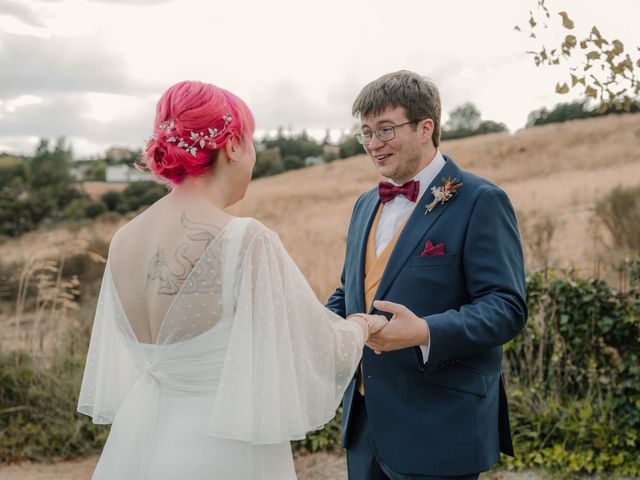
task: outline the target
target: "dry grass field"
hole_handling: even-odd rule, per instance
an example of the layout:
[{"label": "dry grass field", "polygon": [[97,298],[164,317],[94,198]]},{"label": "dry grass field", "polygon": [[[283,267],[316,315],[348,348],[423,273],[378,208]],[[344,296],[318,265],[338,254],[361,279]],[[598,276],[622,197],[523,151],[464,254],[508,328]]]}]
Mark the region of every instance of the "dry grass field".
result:
[{"label": "dry grass field", "polygon": [[[601,243],[604,233],[593,224],[593,210],[595,202],[617,186],[640,185],[640,115],[628,114],[554,124],[523,130],[515,134],[501,133],[444,142],[440,151],[450,156],[464,169],[474,172],[496,183],[508,193],[518,214],[525,239],[535,228],[536,219],[549,217],[556,226],[548,254],[550,261],[561,267],[574,265],[590,269],[595,258],[607,264],[614,260]],[[358,195],[375,185],[380,180],[365,154],[254,181],[250,186],[245,199],[230,209],[233,214],[255,217],[277,232],[321,299],[326,298],[337,284],[342,266],[346,234],[352,207]],[[34,232],[0,244],[0,257],[5,262],[24,263],[27,259],[44,256],[56,258],[60,250],[76,243],[108,241],[125,219],[107,217],[96,222],[58,228],[45,232]],[[91,184],[89,190],[102,193],[108,185]],[[528,255],[528,264],[535,267],[538,259]]]},{"label": "dry grass field", "polygon": [[[478,174],[496,183],[508,193],[521,220],[521,227],[525,233],[535,227],[535,219],[549,216],[555,224],[556,230],[550,246],[549,260],[562,267],[575,265],[591,270],[595,258],[607,263],[614,258],[603,256],[604,248],[596,239],[605,233],[596,231],[592,224],[594,203],[616,186],[640,185],[640,115],[623,115],[555,124],[523,130],[515,134],[501,133],[444,142],[440,151],[450,156],[464,169]],[[346,233],[352,207],[358,195],[375,185],[379,179],[367,156],[363,155],[340,161],[258,180],[251,185],[245,199],[232,209],[235,214],[255,216],[279,233],[290,252],[320,297],[324,300],[336,285],[342,266]],[[535,266],[537,260],[529,255],[528,264]]]},{"label": "dry grass field", "polygon": [[121,192],[127,187],[128,183],[110,183],[93,181],[91,182],[83,182],[81,185],[83,190],[93,199],[97,199],[103,194],[108,191],[114,191]]}]

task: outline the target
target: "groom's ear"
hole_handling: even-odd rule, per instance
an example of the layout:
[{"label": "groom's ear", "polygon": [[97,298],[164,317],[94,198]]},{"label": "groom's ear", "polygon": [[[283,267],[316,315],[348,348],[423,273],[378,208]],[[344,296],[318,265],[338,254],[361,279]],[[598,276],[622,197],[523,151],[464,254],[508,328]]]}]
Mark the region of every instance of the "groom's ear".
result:
[{"label": "groom's ear", "polygon": [[432,139],[434,130],[434,122],[431,118],[427,118],[418,124],[418,130],[420,134],[422,141],[427,142]]}]

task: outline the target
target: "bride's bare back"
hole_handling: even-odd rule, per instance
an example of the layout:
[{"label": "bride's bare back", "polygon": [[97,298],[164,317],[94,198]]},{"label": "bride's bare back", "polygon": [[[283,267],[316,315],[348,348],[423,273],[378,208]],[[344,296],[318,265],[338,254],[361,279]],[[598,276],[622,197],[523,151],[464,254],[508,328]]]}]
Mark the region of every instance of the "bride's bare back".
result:
[{"label": "bride's bare back", "polygon": [[[219,275],[207,262],[198,263],[203,253],[234,217],[207,203],[201,202],[189,204],[169,194],[121,228],[112,239],[109,255],[109,263],[116,288],[124,310],[138,340],[143,343],[155,343],[161,326],[177,294],[184,288],[208,294],[213,278]],[[197,264],[199,270],[192,275],[192,270]],[[184,285],[187,278],[191,280],[188,286]]]}]

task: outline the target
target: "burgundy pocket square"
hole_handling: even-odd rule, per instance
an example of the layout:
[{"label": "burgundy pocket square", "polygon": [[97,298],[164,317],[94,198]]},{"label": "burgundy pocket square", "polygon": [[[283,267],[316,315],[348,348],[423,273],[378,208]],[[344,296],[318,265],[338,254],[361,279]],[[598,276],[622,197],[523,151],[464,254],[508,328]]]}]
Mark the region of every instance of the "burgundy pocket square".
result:
[{"label": "burgundy pocket square", "polygon": [[429,239],[426,243],[424,248],[420,256],[429,256],[442,255],[446,253],[444,243],[439,243],[435,245]]}]

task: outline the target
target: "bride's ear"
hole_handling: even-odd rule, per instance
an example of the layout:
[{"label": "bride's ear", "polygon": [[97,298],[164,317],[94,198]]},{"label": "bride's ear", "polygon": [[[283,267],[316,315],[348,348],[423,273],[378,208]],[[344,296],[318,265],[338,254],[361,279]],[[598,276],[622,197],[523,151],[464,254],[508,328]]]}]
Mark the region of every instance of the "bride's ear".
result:
[{"label": "bride's ear", "polygon": [[240,143],[236,137],[232,135],[227,141],[224,146],[224,152],[230,164],[235,164],[238,162],[239,158]]}]

